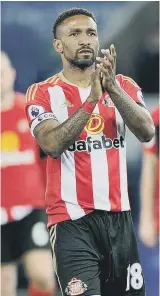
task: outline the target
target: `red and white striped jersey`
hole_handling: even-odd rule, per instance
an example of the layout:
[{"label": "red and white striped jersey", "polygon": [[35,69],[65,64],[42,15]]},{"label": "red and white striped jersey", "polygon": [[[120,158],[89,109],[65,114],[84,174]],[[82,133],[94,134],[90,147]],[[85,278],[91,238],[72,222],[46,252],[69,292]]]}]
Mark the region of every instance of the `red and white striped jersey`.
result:
[{"label": "red and white striped jersey", "polygon": [[[104,93],[102,97],[97,104],[87,124],[82,132],[70,148],[57,159],[54,159],[48,156],[47,167],[47,182],[46,197],[47,211],[49,219],[48,223],[48,227],[58,222],[70,219],[77,219],[96,209],[110,211],[125,211],[130,209],[127,186],[126,152],[125,129],[125,125],[123,120],[108,94]],[[32,131],[37,116],[45,112],[52,112],[60,124],[67,120],[86,100],[90,93],[90,87],[86,88],[81,88],[71,84],[65,79],[62,73],[60,73],[38,84],[33,84],[28,90],[26,96],[27,101],[26,106],[26,113]],[[144,104],[141,91],[138,85],[132,79],[118,74],[116,78],[118,84],[130,97],[130,99],[138,103]]]},{"label": "red and white striped jersey", "polygon": [[14,103],[12,107],[6,110],[1,110],[1,165],[1,192],[0,225],[22,219],[30,213],[34,209],[44,209],[45,205],[44,197],[45,191],[44,179],[42,174],[41,161],[39,155],[39,148],[30,133],[24,110],[25,95],[21,93],[15,93]]}]

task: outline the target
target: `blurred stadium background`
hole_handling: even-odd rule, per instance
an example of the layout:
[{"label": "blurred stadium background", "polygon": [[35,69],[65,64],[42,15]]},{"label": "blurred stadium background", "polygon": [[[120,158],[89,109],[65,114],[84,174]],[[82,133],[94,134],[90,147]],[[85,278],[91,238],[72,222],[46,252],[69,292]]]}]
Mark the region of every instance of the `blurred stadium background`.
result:
[{"label": "blurred stadium background", "polygon": [[[121,73],[134,79],[142,88],[147,107],[151,110],[158,104],[159,82],[159,1],[134,1],[128,2],[118,1],[90,2],[86,1],[82,2],[75,1],[71,2],[19,1],[1,1],[1,42],[2,50],[8,53],[17,72],[17,78],[15,86],[15,90],[20,91],[25,93],[28,86],[35,82],[39,82],[56,73],[61,69],[60,56],[52,49],[52,26],[58,13],[67,8],[76,7],[82,7],[92,11],[95,15],[98,23],[101,48],[106,48],[112,43],[115,45],[118,56],[117,61],[117,73]],[[128,169],[129,191],[133,217],[136,228],[137,227],[139,215],[139,190],[141,166],[142,146],[131,133],[128,133]],[[158,247],[150,250],[139,242],[140,253],[145,275],[147,290],[147,296],[158,296]],[[25,289],[27,282],[21,265],[19,271],[19,296],[26,295]]]}]

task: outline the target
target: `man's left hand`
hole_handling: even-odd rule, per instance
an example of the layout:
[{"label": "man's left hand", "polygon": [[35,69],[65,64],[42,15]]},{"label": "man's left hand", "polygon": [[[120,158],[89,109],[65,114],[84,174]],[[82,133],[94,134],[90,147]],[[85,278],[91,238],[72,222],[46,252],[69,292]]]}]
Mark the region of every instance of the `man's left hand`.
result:
[{"label": "man's left hand", "polygon": [[100,68],[102,75],[102,84],[104,89],[109,92],[110,91],[111,91],[115,88],[116,84],[115,78],[116,72],[116,53],[114,45],[111,45],[110,47],[110,51],[109,49],[104,50],[103,48],[101,51],[104,56],[103,58],[97,57],[96,60],[100,63],[96,65],[98,66],[96,67]]}]

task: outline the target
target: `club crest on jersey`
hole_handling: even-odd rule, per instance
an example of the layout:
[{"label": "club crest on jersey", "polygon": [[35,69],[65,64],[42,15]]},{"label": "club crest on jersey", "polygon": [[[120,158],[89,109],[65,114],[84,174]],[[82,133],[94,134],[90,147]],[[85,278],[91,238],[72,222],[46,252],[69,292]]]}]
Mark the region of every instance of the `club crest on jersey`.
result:
[{"label": "club crest on jersey", "polygon": [[31,120],[35,119],[36,117],[45,112],[45,110],[42,106],[36,105],[32,105],[28,107],[28,114]]},{"label": "club crest on jersey", "polygon": [[92,114],[86,125],[84,129],[85,129],[86,132],[92,135],[95,135],[101,133],[104,129],[104,121],[102,117],[98,114]]},{"label": "club crest on jersey", "polygon": [[66,290],[65,288],[65,293],[70,296],[74,296],[83,294],[87,289],[87,285],[79,279],[75,278],[73,278],[68,284]]},{"label": "club crest on jersey", "polygon": [[106,95],[102,103],[104,106],[111,107],[115,107],[114,103],[113,102],[109,96],[110,95]]}]

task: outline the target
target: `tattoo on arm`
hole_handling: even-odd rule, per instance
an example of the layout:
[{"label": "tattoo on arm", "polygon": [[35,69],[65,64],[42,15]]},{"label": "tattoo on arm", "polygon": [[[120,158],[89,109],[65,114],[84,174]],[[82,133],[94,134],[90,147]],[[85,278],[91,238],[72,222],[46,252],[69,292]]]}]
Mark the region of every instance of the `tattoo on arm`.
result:
[{"label": "tattoo on arm", "polygon": [[[82,107],[80,107],[73,115],[64,122],[61,124],[53,128],[53,126],[43,126],[44,131],[43,133],[43,137],[40,138],[45,138],[44,142],[45,142],[44,148],[41,144],[42,149],[49,155],[55,158],[60,156],[65,150],[71,146],[78,137],[83,130],[85,126],[91,115],[85,111],[84,111]],[[35,131],[35,137],[37,132],[37,139],[40,145],[40,140],[38,140],[38,132],[41,131],[37,129],[36,133]]]},{"label": "tattoo on arm", "polygon": [[128,127],[140,141],[147,141],[151,139],[153,135],[152,120],[147,109],[142,107],[134,101],[122,90],[118,87],[117,87],[114,92],[109,93],[111,98],[115,104],[115,105],[120,113],[125,123]]}]

